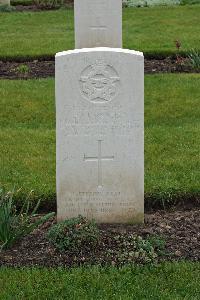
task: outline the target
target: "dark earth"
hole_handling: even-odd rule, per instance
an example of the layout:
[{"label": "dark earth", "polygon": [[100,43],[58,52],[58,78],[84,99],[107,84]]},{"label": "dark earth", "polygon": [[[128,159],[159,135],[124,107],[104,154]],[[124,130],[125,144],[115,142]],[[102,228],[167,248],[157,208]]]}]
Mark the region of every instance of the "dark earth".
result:
[{"label": "dark earth", "polygon": [[61,7],[56,7],[46,6],[42,7],[44,6],[30,5],[16,5],[18,6],[13,6],[15,7],[15,11],[20,12],[25,12],[29,11],[33,12],[37,12],[45,10],[55,10],[60,8]]},{"label": "dark earth", "polygon": [[[152,213],[145,214],[145,225],[111,225],[105,224],[99,225],[100,231],[100,236],[98,246],[92,251],[83,252],[78,248],[78,253],[72,254],[65,252],[60,252],[47,241],[46,234],[50,226],[55,223],[55,219],[50,220],[37,229],[31,234],[25,237],[19,242],[13,246],[12,250],[5,250],[0,253],[0,266],[10,266],[14,267],[31,266],[45,266],[49,267],[62,266],[74,266],[86,264],[113,265],[117,265],[121,264],[116,256],[120,250],[115,238],[116,236],[121,237],[126,241],[130,234],[141,237],[145,239],[152,237],[165,241],[165,249],[158,257],[157,262],[165,260],[180,260],[185,259],[193,261],[200,261],[200,208],[190,210],[162,211],[162,210]],[[130,246],[123,246],[123,250],[131,251]],[[108,257],[105,253],[109,252],[115,253]]]},{"label": "dark earth", "polygon": [[[21,62],[7,61],[0,61],[0,79],[20,79],[41,78],[50,77],[55,75],[55,63],[53,59],[51,60],[37,60]],[[145,74],[164,73],[177,73],[181,72],[190,73],[200,73],[200,69],[195,71],[191,66],[190,67],[186,57],[181,59],[181,63],[177,63],[175,58],[166,57],[168,58],[157,60],[159,59],[145,59]]]},{"label": "dark earth", "polygon": [[74,2],[73,0],[54,1],[35,1],[33,0],[31,4],[28,2],[26,3],[25,1],[23,4],[13,3],[12,4],[17,12],[22,12],[27,11],[36,12],[46,10],[53,10],[67,7],[68,8],[73,8]]}]

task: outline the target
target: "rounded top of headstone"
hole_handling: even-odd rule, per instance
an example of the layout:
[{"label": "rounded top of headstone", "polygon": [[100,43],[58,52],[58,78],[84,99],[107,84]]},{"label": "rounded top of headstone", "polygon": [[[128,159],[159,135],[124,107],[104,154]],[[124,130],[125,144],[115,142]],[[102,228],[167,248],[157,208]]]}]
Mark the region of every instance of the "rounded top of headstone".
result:
[{"label": "rounded top of headstone", "polygon": [[139,57],[143,57],[143,53],[139,51],[132,50],[119,48],[100,47],[95,47],[97,48],[87,48],[77,49],[65,51],[60,52],[56,53],[56,57],[59,57],[72,54],[88,53],[97,52],[109,52],[118,53],[131,54]]}]

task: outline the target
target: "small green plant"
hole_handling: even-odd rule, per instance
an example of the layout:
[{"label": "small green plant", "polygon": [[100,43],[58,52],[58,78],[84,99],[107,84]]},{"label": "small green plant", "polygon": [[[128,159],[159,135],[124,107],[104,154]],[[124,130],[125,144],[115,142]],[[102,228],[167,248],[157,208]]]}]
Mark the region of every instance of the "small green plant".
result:
[{"label": "small green plant", "polygon": [[151,236],[146,240],[151,244],[151,245],[154,249],[158,255],[159,256],[167,255],[165,248],[166,246],[166,241],[161,237],[157,235],[153,235]]},{"label": "small green plant", "polygon": [[33,5],[33,0],[11,0],[11,4],[14,6],[19,6],[20,5],[25,6],[29,6]]},{"label": "small green plant", "polygon": [[200,0],[181,0],[181,5],[187,5],[200,4]]},{"label": "small green plant", "polygon": [[99,234],[99,229],[94,221],[90,221],[82,216],[78,216],[78,217],[63,221],[51,227],[47,235],[50,242],[58,249],[62,251],[68,250],[72,254],[86,251],[90,251],[95,248],[98,242]]},{"label": "small green plant", "polygon": [[0,12],[12,12],[16,10],[15,7],[5,4],[1,5],[0,6]]},{"label": "small green plant", "polygon": [[16,71],[19,73],[24,74],[28,73],[29,71],[29,66],[26,65],[26,64],[22,64],[18,66],[15,70]]},{"label": "small green plant", "polygon": [[30,214],[30,203],[29,198],[30,194],[25,200],[23,205],[20,211],[18,212],[13,198],[14,194],[14,191],[6,193],[4,189],[0,189],[0,250],[5,249],[10,247],[18,240],[24,236],[32,232],[36,228],[54,215],[54,213],[50,213],[44,216],[40,217],[35,221],[32,218],[36,216],[36,212],[39,206],[40,200]]},{"label": "small green plant", "polygon": [[123,0],[123,6],[126,7],[143,7],[160,6],[167,6],[180,5],[180,0]]},{"label": "small green plant", "polygon": [[140,236],[132,234],[127,235],[121,234],[114,237],[115,241],[115,247],[107,250],[107,256],[111,259],[114,264],[121,265],[131,263],[137,263],[141,264],[152,263],[158,262],[157,261],[158,256],[164,253],[165,247],[165,243],[162,239],[155,237],[144,239]]},{"label": "small green plant", "polygon": [[200,51],[195,49],[192,49],[189,55],[188,54],[189,63],[192,67],[194,69],[200,69]]}]

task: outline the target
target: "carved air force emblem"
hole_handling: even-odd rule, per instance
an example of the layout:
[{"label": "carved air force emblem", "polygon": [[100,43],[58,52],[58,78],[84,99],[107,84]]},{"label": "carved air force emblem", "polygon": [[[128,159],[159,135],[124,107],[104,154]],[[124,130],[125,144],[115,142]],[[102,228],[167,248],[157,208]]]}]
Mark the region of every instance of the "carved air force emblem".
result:
[{"label": "carved air force emblem", "polygon": [[119,86],[120,80],[120,79],[116,70],[111,66],[102,61],[96,61],[94,64],[89,66],[85,68],[81,74],[80,81],[80,86],[82,95],[89,101],[93,103],[105,103],[111,101],[117,94]]}]

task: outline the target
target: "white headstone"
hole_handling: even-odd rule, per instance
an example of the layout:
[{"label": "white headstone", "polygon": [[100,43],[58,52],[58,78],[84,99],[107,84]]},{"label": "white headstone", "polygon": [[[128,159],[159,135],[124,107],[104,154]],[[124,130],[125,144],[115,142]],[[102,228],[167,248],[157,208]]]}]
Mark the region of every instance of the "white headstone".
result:
[{"label": "white headstone", "polygon": [[0,5],[10,5],[10,0],[0,0]]},{"label": "white headstone", "polygon": [[122,0],[75,0],[74,4],[75,22],[75,48],[107,47],[122,48]]},{"label": "white headstone", "polygon": [[144,175],[143,147],[144,85],[144,70],[143,53],[129,50],[105,48],[93,48],[61,52],[56,55],[56,103],[57,135],[57,214],[58,220],[74,217],[80,214],[90,219],[94,218],[97,222],[114,223],[138,223],[143,221],[144,203],[143,179]]}]

